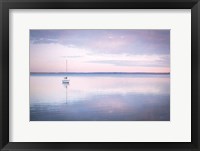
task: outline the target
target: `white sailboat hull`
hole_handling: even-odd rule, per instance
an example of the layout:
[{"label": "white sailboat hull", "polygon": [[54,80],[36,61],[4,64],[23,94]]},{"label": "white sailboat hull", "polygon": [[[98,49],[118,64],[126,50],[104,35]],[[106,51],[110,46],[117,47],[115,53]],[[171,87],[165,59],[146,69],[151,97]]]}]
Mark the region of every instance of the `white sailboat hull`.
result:
[{"label": "white sailboat hull", "polygon": [[64,79],[63,81],[62,79],[62,83],[69,83],[70,80],[68,79]]}]

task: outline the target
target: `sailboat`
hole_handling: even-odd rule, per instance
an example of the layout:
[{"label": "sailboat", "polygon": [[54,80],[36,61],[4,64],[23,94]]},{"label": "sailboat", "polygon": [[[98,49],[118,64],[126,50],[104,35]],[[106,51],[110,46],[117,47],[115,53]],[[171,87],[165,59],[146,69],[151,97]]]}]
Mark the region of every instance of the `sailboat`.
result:
[{"label": "sailboat", "polygon": [[[62,83],[67,84],[69,84],[69,80],[70,81],[66,75],[62,81]],[[67,59],[66,61],[66,73],[67,71]]]}]

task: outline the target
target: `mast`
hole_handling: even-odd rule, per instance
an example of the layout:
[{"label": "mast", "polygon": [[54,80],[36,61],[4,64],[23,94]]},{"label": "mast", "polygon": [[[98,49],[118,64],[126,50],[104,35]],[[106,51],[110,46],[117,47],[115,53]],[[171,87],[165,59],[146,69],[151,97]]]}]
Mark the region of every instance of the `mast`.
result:
[{"label": "mast", "polygon": [[67,72],[67,59],[66,61],[66,74]]}]

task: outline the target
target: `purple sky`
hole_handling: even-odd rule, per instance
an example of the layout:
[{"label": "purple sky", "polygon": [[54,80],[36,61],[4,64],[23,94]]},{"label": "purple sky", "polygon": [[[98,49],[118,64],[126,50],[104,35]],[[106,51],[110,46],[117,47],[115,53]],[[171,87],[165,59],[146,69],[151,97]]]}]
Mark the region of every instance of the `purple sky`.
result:
[{"label": "purple sky", "polygon": [[30,30],[30,72],[66,72],[66,59],[67,61],[67,72],[170,72],[170,30],[121,30],[86,30]]}]

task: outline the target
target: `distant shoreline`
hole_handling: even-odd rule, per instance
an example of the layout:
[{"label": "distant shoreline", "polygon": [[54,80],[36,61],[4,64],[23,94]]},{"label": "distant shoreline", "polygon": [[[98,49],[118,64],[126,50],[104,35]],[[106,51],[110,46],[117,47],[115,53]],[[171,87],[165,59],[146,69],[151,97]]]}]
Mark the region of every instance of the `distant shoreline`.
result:
[{"label": "distant shoreline", "polygon": [[30,72],[30,74],[170,74],[170,72],[163,73],[153,72]]}]

